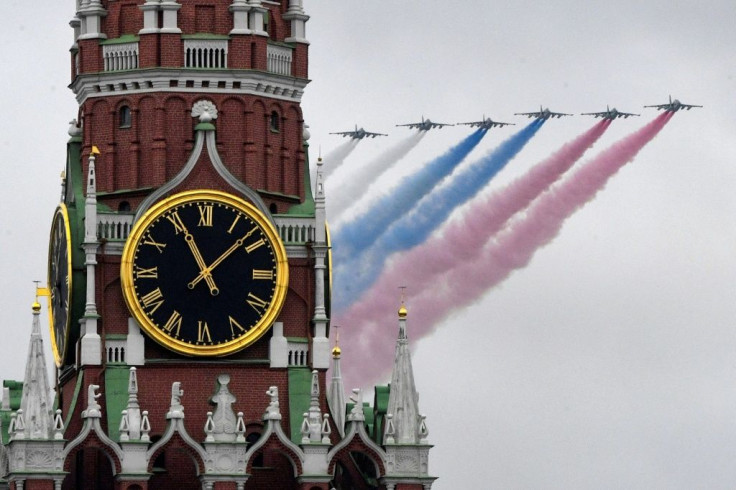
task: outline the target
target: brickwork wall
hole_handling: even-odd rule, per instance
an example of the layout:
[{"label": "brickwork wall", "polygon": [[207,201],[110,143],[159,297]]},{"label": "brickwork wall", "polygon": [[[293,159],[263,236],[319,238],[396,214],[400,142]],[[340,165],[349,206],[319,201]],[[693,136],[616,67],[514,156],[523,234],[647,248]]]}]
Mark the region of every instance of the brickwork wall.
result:
[{"label": "brickwork wall", "polygon": [[[103,154],[97,159],[98,192],[104,193],[148,187],[158,187],[176,175],[184,166],[193,147],[195,119],[191,117],[191,107],[200,99],[210,99],[218,109],[219,117],[214,122],[217,128],[218,153],[231,173],[253,188],[304,198],[304,172],[305,158],[302,145],[303,117],[298,103],[265,99],[249,95],[169,93],[89,99],[82,107],[84,122],[83,151],[83,170],[86,176],[90,147],[95,144]],[[119,112],[124,105],[131,109],[131,123],[129,127],[121,127]],[[270,129],[271,115],[274,111],[279,117],[279,131]],[[282,200],[284,204],[294,204],[294,200]]]}]

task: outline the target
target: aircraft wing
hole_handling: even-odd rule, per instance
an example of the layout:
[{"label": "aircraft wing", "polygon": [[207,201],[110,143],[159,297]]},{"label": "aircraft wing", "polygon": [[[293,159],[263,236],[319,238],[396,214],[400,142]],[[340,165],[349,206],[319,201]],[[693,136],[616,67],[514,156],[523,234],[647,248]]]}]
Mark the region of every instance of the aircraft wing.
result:
[{"label": "aircraft wing", "polygon": [[374,138],[380,136],[389,136],[386,134],[381,133],[367,132],[368,131],[364,132],[364,136],[370,138]]},{"label": "aircraft wing", "polygon": [[681,103],[681,108],[684,109],[689,110],[693,108],[701,108],[704,106],[700,105],[682,104]]},{"label": "aircraft wing", "polygon": [[347,131],[345,132],[332,132],[328,134],[330,134],[339,135],[345,137],[355,137],[357,133],[356,131]]},{"label": "aircraft wing", "polygon": [[545,115],[541,112],[529,112],[525,113],[516,113],[513,115],[519,115],[526,116],[530,118],[537,118],[542,117]]}]

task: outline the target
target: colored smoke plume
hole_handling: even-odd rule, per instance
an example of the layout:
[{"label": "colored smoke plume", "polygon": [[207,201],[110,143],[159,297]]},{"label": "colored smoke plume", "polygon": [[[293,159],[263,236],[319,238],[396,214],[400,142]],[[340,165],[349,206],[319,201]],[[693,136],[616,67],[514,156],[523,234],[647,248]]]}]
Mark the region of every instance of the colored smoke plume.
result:
[{"label": "colored smoke plume", "polygon": [[543,125],[544,120],[535,120],[503,142],[495,149],[479,160],[469,165],[456,167],[449,177],[420,200],[409,213],[403,215],[390,226],[363,255],[359,263],[353,263],[348,267],[338,269],[338,274],[343,273],[350,274],[349,281],[338,278],[339,282],[345,285],[335,303],[336,310],[340,311],[354,303],[376,280],[385,268],[386,258],[396,252],[410,249],[425,241],[433,231],[442,225],[454,210],[476,196],[525,146]]},{"label": "colored smoke plume", "polygon": [[376,181],[379,177],[395,164],[405,157],[423,138],[428,132],[420,131],[411,134],[411,136],[401,141],[393,147],[382,153],[376,158],[360,166],[350,167],[348,177],[338,185],[331,185],[333,182],[327,182],[327,205],[329,218],[333,222],[338,221],[345,211],[351,207],[368,190],[368,183]]},{"label": "colored smoke plume", "polygon": [[548,158],[533,167],[525,174],[498,191],[483,193],[465,206],[462,217],[443,226],[438,233],[422,244],[391,259],[391,263],[370,290],[342,316],[349,318],[360,318],[366,321],[377,321],[395,306],[396,300],[395,287],[400,284],[415,288],[423,284],[431,284],[447,271],[459,265],[475,259],[491,237],[500,231],[513,216],[524,209],[573,165],[603,134],[611,123],[606,119],[564,146]]},{"label": "colored smoke plume", "polygon": [[404,178],[397,189],[393,189],[390,194],[384,194],[368,209],[336,230],[333,236],[335,263],[348,266],[347,262],[357,257],[367,248],[372,245],[379,235],[398,218],[410,210],[418,200],[431,191],[441,179],[448,175],[477,145],[486,133],[486,130],[477,130],[445,153],[424,165],[415,173]]},{"label": "colored smoke plume", "polygon": [[[633,160],[640,150],[657,135],[674,114],[667,111],[639,130],[616,143],[584,165],[563,181],[550,188],[531,204],[524,217],[503,231],[485,246],[477,260],[466,262],[443,275],[440,281],[432,282],[409,301],[409,336],[415,341],[427,335],[454,310],[465,307],[478,299],[484,292],[503,281],[516,269],[525,267],[538,249],[551,242],[558,234],[567,218],[594,198],[616,172],[629,161]],[[381,318],[371,320],[358,317],[345,317],[341,323],[357,333],[356,338],[343,337],[343,352],[352,360],[343,367],[344,378],[354,385],[366,385],[376,381],[375,376],[386,374],[373,371],[378,366],[390,364],[396,335],[396,304],[381,313]],[[414,291],[426,285],[416,285]]]},{"label": "colored smoke plume", "polygon": [[326,181],[337,169],[341,167],[345,160],[357,146],[360,140],[351,138],[348,141],[344,142],[336,148],[325,155],[323,159],[325,164],[323,168],[323,177]]}]

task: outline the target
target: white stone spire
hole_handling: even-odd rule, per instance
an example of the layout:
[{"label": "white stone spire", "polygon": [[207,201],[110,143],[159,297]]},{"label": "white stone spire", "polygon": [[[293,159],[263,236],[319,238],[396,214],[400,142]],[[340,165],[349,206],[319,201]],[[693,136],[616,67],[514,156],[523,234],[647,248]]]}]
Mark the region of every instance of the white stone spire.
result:
[{"label": "white stone spire", "polygon": [[344,388],[341,372],[340,362],[341,352],[339,345],[339,332],[336,338],[336,342],[335,346],[332,350],[332,376],[327,399],[329,408],[333,419],[341,437],[345,436],[345,418],[346,404]]},{"label": "white stone spire", "polygon": [[95,269],[97,264],[96,256],[99,245],[97,237],[97,213],[95,161],[100,152],[96,146],[92,146],[89,158],[89,164],[87,180],[87,193],[85,201],[85,236],[83,246],[85,253],[85,262],[87,278],[86,283],[86,300],[84,317],[80,321],[82,325],[82,331],[80,359],[82,365],[98,365],[102,364],[101,339],[97,329],[98,314],[96,309],[95,288]]},{"label": "white stone spire", "polygon": [[387,412],[391,417],[394,441],[398,444],[420,444],[420,426],[424,422],[419,413],[418,404],[418,394],[416,390],[406,328],[407,311],[403,303],[398,313],[399,319],[399,332],[396,347]]},{"label": "white stone spire", "polygon": [[21,401],[21,409],[25,419],[24,436],[25,440],[45,440],[52,439],[52,434],[54,427],[54,417],[50,397],[50,388],[43,349],[43,341],[41,335],[39,317],[41,306],[36,300],[33,305],[33,321]]},{"label": "white stone spire", "polygon": [[315,240],[312,247],[314,254],[315,266],[315,304],[313,321],[315,326],[315,333],[312,343],[312,368],[327,369],[329,365],[329,340],[327,336],[327,325],[328,319],[325,305],[326,299],[325,281],[327,272],[327,229],[324,184],[321,157],[317,162],[317,167],[315,187]]}]

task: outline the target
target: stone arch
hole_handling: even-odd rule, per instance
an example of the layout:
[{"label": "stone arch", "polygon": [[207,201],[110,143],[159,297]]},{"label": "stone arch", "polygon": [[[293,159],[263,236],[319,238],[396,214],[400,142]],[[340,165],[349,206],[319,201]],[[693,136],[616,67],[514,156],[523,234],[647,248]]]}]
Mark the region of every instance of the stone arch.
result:
[{"label": "stone arch", "polygon": [[175,432],[166,442],[150,454],[147,470],[149,473],[153,471],[154,463],[159,456],[163,453],[173,450],[181,451],[191,459],[196,469],[197,476],[203,474],[205,471],[205,466],[204,461],[199,453],[181,435],[179,432]]},{"label": "stone arch", "polygon": [[[174,488],[178,490],[201,490],[201,484],[198,477],[203,473],[199,465],[199,459],[185,446],[167,445],[155,453],[155,457],[149,462],[150,467],[149,472],[154,473],[148,483],[148,490],[166,490]],[[154,461],[164,461],[163,466],[154,468]]]},{"label": "stone arch", "polygon": [[82,488],[114,488],[115,478],[119,471],[119,467],[116,471],[111,454],[101,447],[89,446],[79,446],[65,458],[64,469],[67,473],[62,483],[62,490]]},{"label": "stone arch", "polygon": [[[244,489],[273,488],[297,488],[297,477],[303,473],[301,459],[272,432],[266,442],[250,454],[246,464],[246,473],[250,475]],[[256,466],[255,462],[261,460],[261,467]],[[255,446],[260,446],[258,441]]]},{"label": "stone arch", "polygon": [[285,457],[289,462],[292,468],[295,477],[302,474],[303,470],[301,458],[294,450],[285,444],[279,438],[275,432],[267,433],[267,438],[262,444],[260,440],[254,444],[255,450],[248,456],[250,456],[246,462],[246,473],[251,473],[253,469],[253,462],[256,456],[259,452],[274,453],[278,453]]}]

